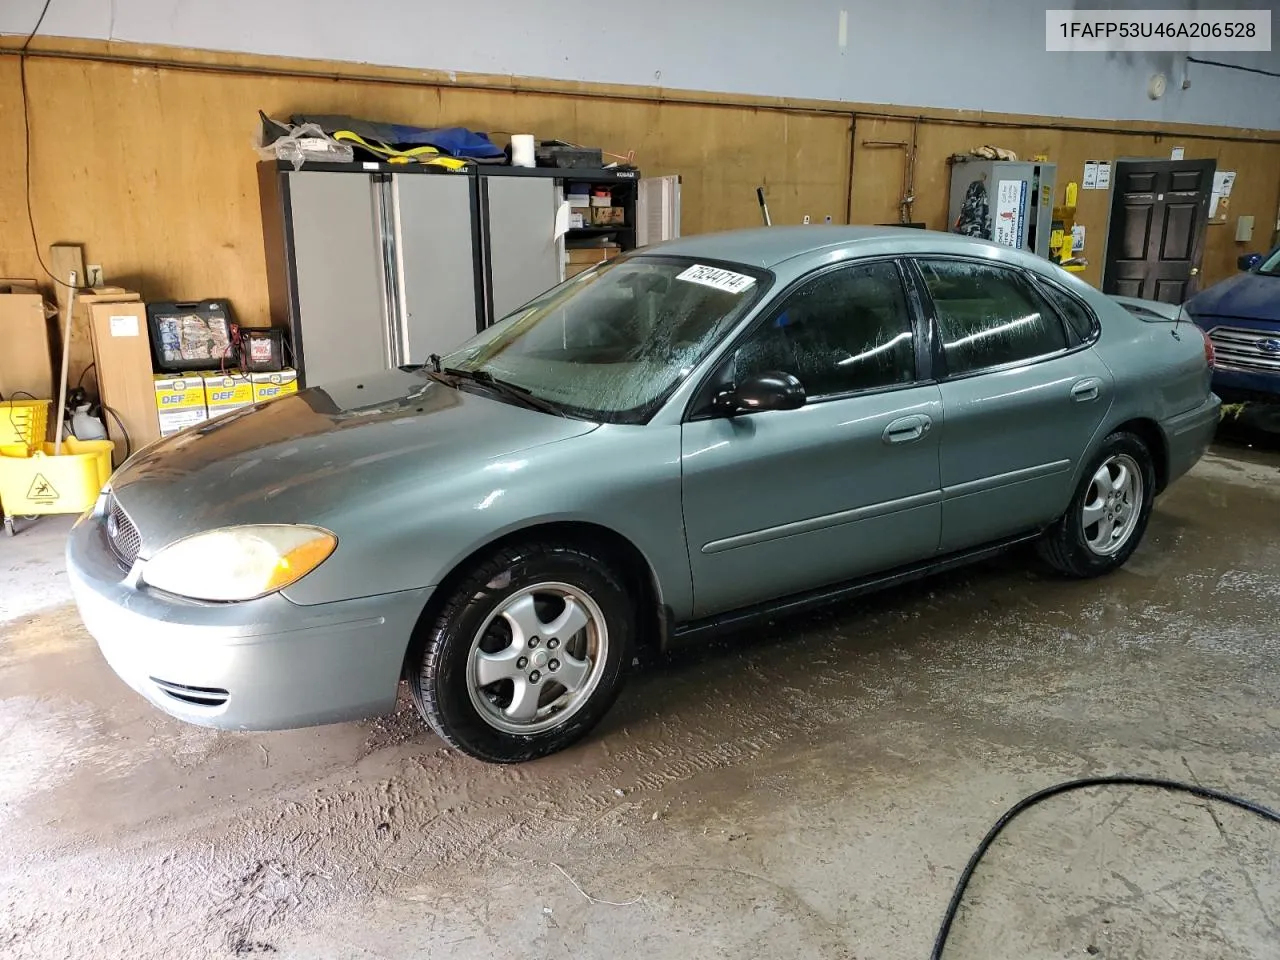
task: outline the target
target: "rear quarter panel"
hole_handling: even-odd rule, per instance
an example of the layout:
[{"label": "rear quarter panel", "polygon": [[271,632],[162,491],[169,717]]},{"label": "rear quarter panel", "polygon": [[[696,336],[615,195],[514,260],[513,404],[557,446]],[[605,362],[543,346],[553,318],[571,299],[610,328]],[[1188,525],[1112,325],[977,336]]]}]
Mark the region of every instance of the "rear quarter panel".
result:
[{"label": "rear quarter panel", "polygon": [[1102,330],[1094,349],[1113,374],[1115,381],[1114,403],[1093,441],[1094,448],[1119,426],[1133,420],[1153,420],[1166,436],[1169,422],[1202,407],[1211,397],[1211,372],[1206,362],[1203,338],[1198,328],[1184,315],[1177,321],[1138,319],[1123,306],[1092,290],[1090,301],[1099,317]]},{"label": "rear quarter panel", "polygon": [[1147,321],[1136,318],[1122,306],[1103,298],[1098,310],[1103,330],[1095,348],[1116,377],[1120,412],[1128,416],[1146,416],[1159,422],[1196,408],[1204,402],[1210,391],[1211,372],[1206,364],[1203,338],[1198,328],[1185,315],[1176,321]]}]

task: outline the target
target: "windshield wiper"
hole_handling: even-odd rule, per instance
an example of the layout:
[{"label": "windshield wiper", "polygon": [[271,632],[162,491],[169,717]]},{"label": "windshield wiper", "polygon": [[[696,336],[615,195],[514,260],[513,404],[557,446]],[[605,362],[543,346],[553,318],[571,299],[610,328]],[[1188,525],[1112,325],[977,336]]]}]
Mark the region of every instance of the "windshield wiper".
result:
[{"label": "windshield wiper", "polygon": [[446,366],[441,372],[457,381],[464,381],[478,384],[527,407],[566,418],[568,415],[558,404],[535,395],[525,388],[494,377],[489,371],[479,370],[470,371]]}]

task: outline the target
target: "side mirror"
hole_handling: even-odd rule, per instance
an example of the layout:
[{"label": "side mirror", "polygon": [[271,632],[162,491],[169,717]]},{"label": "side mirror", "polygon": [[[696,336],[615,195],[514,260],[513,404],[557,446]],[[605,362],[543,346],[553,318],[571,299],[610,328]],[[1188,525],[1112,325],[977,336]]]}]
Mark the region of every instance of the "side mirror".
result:
[{"label": "side mirror", "polygon": [[1241,255],[1237,260],[1237,265],[1240,271],[1250,271],[1256,269],[1262,262],[1263,258],[1261,254],[1255,253]]},{"label": "side mirror", "polygon": [[716,406],[730,413],[778,410],[792,410],[803,406],[806,400],[805,390],[799,380],[791,374],[778,371],[766,371],[749,377],[718,395],[716,399]]}]

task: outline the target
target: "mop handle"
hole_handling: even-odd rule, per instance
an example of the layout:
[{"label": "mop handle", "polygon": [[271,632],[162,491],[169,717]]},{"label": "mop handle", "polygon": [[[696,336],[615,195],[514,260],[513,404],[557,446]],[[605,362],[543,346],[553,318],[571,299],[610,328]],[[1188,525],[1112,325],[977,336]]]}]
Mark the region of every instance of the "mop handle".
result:
[{"label": "mop handle", "polygon": [[61,455],[65,419],[72,325],[73,307],[77,291],[77,272],[71,271],[69,275],[70,280],[69,285],[70,289],[66,304],[62,343],[62,358],[55,441],[55,455]]}]

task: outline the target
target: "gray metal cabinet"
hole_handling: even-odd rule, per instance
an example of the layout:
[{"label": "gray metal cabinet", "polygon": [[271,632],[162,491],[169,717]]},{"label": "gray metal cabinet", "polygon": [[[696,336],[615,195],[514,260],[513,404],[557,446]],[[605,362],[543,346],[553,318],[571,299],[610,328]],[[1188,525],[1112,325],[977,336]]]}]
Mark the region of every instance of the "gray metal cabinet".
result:
[{"label": "gray metal cabinet", "polygon": [[319,164],[296,171],[286,165],[266,164],[260,175],[273,325],[288,327],[293,347],[293,360],[304,386],[315,386],[409,364],[426,364],[432,353],[446,354],[473,336],[486,322],[476,265],[479,251],[475,178],[467,173],[419,170],[405,175],[383,164]]},{"label": "gray metal cabinet", "polygon": [[294,329],[293,340],[295,354],[305,353],[308,379],[316,384],[344,377],[351,370],[381,370],[389,363],[389,332],[378,307],[384,300],[383,273],[374,198],[375,184],[369,177],[348,177],[306,171],[289,173],[289,193],[293,213],[291,224],[293,259],[296,266],[295,283],[296,310],[307,318],[305,335]]},{"label": "gray metal cabinet", "polygon": [[[658,195],[659,205],[647,215],[643,231],[637,219],[638,171],[531,169],[475,166],[456,173],[437,167],[403,167],[383,163],[309,164],[298,170],[283,162],[263,161],[259,170],[272,325],[289,328],[294,362],[304,387],[406,365],[428,363],[431,354],[449,354],[474,334],[563,280],[565,242],[616,234],[623,249],[635,248],[639,232],[649,243],[678,232],[678,177]],[[563,230],[569,210],[563,209],[566,180],[608,184],[628,212],[625,224]]]},{"label": "gray metal cabinet", "polygon": [[996,161],[970,159],[954,162],[951,169],[949,216],[952,231],[1032,252],[1042,257],[1048,257],[1056,181],[1056,164],[1044,162]]},{"label": "gray metal cabinet", "polygon": [[445,353],[469,339],[477,330],[477,303],[472,236],[472,194],[470,178],[457,176],[396,175],[392,175],[391,190],[395,219],[399,317],[401,363],[426,364],[431,353]]},{"label": "gray metal cabinet", "polygon": [[556,211],[561,193],[556,181],[548,178],[488,176],[481,178],[481,204],[487,215],[484,220],[488,251],[487,279],[492,320],[500,319],[559,282],[561,251],[555,232]]}]

